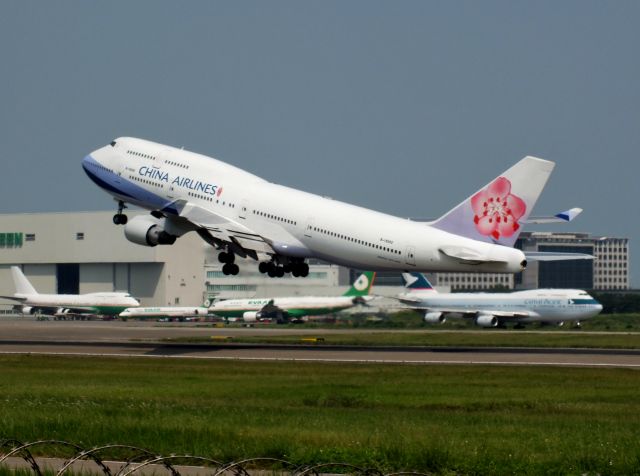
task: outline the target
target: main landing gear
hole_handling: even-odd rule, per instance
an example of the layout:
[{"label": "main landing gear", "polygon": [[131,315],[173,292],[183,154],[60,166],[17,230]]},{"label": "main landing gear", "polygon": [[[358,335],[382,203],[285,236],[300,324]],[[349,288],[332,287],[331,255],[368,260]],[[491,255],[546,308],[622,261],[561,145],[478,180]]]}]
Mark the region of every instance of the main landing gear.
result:
[{"label": "main landing gear", "polygon": [[118,211],[113,217],[113,223],[117,225],[123,225],[127,224],[128,220],[128,217],[124,214],[123,213],[124,208],[126,208],[126,206],[123,201],[119,201],[118,204]]},{"label": "main landing gear", "polygon": [[306,277],[309,273],[309,265],[303,261],[294,261],[283,264],[285,265],[280,265],[273,261],[268,262],[263,262],[259,263],[259,270],[262,274],[266,274],[270,277],[283,277],[286,273],[290,273],[295,277]]},{"label": "main landing gear", "polygon": [[[309,273],[309,266],[303,259],[281,258],[283,260],[287,260],[284,264],[280,264],[277,260],[259,262],[259,270],[261,274],[266,274],[270,277],[284,277],[285,273],[290,273],[295,277],[306,277]],[[218,255],[219,262],[223,263],[222,272],[226,275],[237,275],[239,272],[239,268],[235,261],[235,254],[231,251],[221,251]]]},{"label": "main landing gear", "polygon": [[218,260],[222,263],[224,263],[222,269],[223,274],[228,275],[237,275],[239,272],[239,268],[237,264],[235,264],[235,255],[233,252],[229,252],[221,251],[218,256]]}]

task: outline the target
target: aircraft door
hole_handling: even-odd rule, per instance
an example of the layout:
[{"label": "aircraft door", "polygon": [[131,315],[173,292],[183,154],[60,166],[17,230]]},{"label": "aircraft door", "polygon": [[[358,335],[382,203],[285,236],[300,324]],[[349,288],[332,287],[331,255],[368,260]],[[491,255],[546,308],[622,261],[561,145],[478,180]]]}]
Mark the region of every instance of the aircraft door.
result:
[{"label": "aircraft door", "polygon": [[240,206],[238,212],[238,218],[242,219],[246,219],[246,216],[249,212],[249,205],[247,200],[243,199],[240,204]]},{"label": "aircraft door", "polygon": [[405,254],[406,252],[405,259],[405,263],[409,265],[414,266],[416,265],[415,256],[415,247],[409,245],[406,249]]},{"label": "aircraft door", "polygon": [[310,217],[307,222],[307,224],[304,232],[304,236],[307,237],[311,238],[313,235],[314,218]]}]

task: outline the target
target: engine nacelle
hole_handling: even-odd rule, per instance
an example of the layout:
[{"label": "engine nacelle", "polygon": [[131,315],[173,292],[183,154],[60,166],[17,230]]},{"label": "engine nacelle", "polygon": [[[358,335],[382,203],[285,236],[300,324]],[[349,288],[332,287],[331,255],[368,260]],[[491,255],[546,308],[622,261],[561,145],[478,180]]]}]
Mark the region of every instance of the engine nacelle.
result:
[{"label": "engine nacelle", "polygon": [[493,315],[485,314],[481,314],[475,318],[475,324],[481,327],[496,327],[498,324],[498,319]]},{"label": "engine nacelle", "polygon": [[193,312],[193,315],[196,316],[206,316],[208,313],[208,309],[206,308],[195,308]]},{"label": "engine nacelle", "polygon": [[125,237],[132,242],[140,245],[152,247],[158,245],[170,245],[176,242],[176,236],[170,234],[165,231],[165,218],[158,219],[152,216],[137,216],[128,221],[124,228]]},{"label": "engine nacelle", "polygon": [[14,310],[18,311],[26,316],[27,314],[31,315],[35,314],[37,309],[31,306],[24,306],[16,305],[18,306],[14,306]]},{"label": "engine nacelle", "polygon": [[442,312],[426,312],[424,318],[425,322],[429,324],[441,324],[446,322],[446,318],[443,314]]},{"label": "engine nacelle", "polygon": [[248,311],[243,313],[243,321],[246,322],[256,322],[261,317],[261,313],[258,311]]}]

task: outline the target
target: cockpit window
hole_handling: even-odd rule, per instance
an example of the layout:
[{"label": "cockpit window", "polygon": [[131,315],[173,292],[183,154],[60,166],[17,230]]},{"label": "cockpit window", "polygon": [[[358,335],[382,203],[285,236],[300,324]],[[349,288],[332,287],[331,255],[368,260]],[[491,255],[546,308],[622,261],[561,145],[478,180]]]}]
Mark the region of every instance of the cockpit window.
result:
[{"label": "cockpit window", "polygon": [[114,140],[109,144],[113,147],[116,145],[116,141]]}]

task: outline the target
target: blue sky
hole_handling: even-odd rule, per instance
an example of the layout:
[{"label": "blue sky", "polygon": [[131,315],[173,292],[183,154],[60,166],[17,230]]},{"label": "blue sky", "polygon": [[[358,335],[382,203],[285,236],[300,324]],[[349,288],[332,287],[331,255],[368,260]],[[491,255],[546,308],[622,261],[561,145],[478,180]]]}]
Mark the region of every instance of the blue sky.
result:
[{"label": "blue sky", "polygon": [[[83,155],[121,135],[137,136],[186,148],[217,157],[276,182],[402,216],[437,217],[527,154],[557,161],[557,167],[534,213],[542,214],[580,205],[586,212],[573,224],[559,229],[629,237],[633,251],[639,231],[637,198],[640,140],[640,63],[637,49],[640,44],[640,2],[630,1],[451,1],[326,1],[130,2],[4,2],[0,8],[0,136],[4,162],[0,212],[103,210],[114,207],[109,197],[88,181],[79,165]],[[632,270],[640,270],[640,261],[634,260]]]}]

